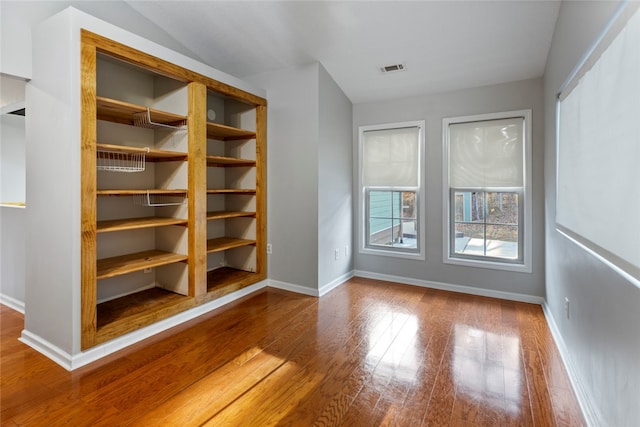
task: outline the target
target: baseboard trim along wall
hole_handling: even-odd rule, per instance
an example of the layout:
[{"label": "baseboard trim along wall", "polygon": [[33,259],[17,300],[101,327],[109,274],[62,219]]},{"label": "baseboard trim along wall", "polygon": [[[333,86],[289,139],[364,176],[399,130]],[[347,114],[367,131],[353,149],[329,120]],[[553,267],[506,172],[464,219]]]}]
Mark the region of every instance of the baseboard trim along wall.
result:
[{"label": "baseboard trim along wall", "polygon": [[19,340],[45,355],[69,371],[79,368],[163,331],[193,319],[266,287],[268,282],[265,280],[191,309],[125,335],[119,337],[75,355],[71,355],[38,336],[27,330],[23,330]]},{"label": "baseboard trim along wall", "polygon": [[16,299],[7,295],[0,293],[0,304],[4,305],[14,310],[19,312],[24,315],[25,313],[25,306],[24,302]]},{"label": "baseboard trim along wall", "polygon": [[274,288],[288,291],[296,293],[310,296],[319,297],[321,293],[316,289],[310,288],[308,287],[280,281],[268,279],[268,286]]},{"label": "baseboard trim along wall", "polygon": [[446,283],[429,281],[392,275],[368,272],[367,271],[355,270],[353,275],[359,277],[374,279],[404,284],[468,294],[482,296],[497,298],[507,300],[537,304],[543,305],[544,301],[543,297],[524,294],[500,291]]},{"label": "baseboard trim along wall", "polygon": [[588,426],[593,427],[606,424],[601,422],[601,418],[596,406],[592,404],[590,396],[583,384],[570,356],[570,354],[549,307],[545,301],[542,305],[544,314],[566,370],[570,381],[586,422]]}]

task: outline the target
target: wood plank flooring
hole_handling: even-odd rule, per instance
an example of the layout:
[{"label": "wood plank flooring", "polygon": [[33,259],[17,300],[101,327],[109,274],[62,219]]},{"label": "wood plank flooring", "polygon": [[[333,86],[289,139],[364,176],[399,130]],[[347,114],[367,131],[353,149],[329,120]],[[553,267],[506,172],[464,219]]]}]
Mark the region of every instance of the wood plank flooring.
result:
[{"label": "wood plank flooring", "polygon": [[232,304],[160,334],[70,373],[17,340],[23,327],[23,315],[0,305],[1,335],[1,406],[0,419],[3,426],[349,426],[580,426],[585,424],[540,306],[355,278],[319,299],[268,288]]}]

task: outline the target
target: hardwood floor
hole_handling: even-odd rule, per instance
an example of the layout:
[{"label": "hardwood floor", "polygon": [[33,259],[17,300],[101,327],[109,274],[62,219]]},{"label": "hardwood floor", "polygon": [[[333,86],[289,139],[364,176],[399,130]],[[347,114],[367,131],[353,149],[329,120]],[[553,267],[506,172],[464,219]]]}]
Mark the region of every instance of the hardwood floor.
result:
[{"label": "hardwood floor", "polygon": [[1,425],[53,426],[57,425],[224,426],[579,426],[585,424],[540,306],[355,278],[319,299],[276,290],[270,288],[144,341],[83,368],[68,372],[17,340],[23,327],[23,315],[0,305],[1,335]]}]

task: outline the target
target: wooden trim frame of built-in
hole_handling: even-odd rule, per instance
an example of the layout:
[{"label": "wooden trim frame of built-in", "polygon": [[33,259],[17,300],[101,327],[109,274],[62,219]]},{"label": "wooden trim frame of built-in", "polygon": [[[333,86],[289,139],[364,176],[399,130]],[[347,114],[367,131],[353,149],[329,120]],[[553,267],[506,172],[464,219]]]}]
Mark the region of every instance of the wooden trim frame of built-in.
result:
[{"label": "wooden trim frame of built-in", "polygon": [[80,185],[81,191],[81,348],[85,349],[96,345],[97,319],[97,264],[96,260],[97,242],[97,218],[96,195],[97,190],[96,175],[97,114],[96,91],[97,54],[95,45],[84,41],[84,31],[81,46],[81,181]]},{"label": "wooden trim frame of built-in", "polygon": [[[81,349],[85,350],[109,340],[266,279],[266,99],[171,63],[86,30],[81,30],[81,216]],[[186,296],[167,297],[166,302],[160,301],[148,310],[135,308],[128,311],[127,318],[118,318],[106,324],[98,322],[97,289],[97,236],[98,231],[96,199],[106,192],[98,192],[96,165],[98,105],[96,72],[98,53],[118,59],[137,67],[185,83],[188,95],[188,152],[185,157],[188,162],[188,221],[177,221],[188,227],[188,253],[184,261],[188,264],[188,288]],[[207,158],[206,151],[207,137],[210,132],[220,135],[222,140],[255,139],[256,156],[256,188],[249,194],[255,194],[256,212],[248,212],[241,216],[256,217],[256,272],[237,275],[236,282],[233,275],[221,275],[233,278],[223,286],[207,290],[207,193]],[[253,106],[256,110],[256,133],[206,122],[207,91]],[[139,222],[129,227],[162,226],[167,223],[145,224]],[[110,303],[100,310],[108,312],[119,304]]]}]

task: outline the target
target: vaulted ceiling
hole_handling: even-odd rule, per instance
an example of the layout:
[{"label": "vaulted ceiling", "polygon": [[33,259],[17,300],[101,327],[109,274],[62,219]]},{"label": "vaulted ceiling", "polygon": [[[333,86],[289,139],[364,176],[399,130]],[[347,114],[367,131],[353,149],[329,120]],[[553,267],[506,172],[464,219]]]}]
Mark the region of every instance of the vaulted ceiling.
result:
[{"label": "vaulted ceiling", "polygon": [[[542,76],[560,6],[560,1],[260,1],[202,1],[196,2],[127,0],[131,7],[162,28],[174,38],[212,66],[239,77],[319,61],[354,103],[460,89]],[[403,63],[407,71],[382,74],[379,70],[380,66]]]},{"label": "vaulted ceiling", "polygon": [[[322,64],[352,102],[357,103],[447,91],[539,77],[543,74],[560,6],[560,0],[528,0],[358,1],[176,1],[141,0],[12,2],[1,0],[3,25],[11,25],[16,19],[31,20],[33,24],[70,5],[123,28],[200,60],[220,70],[240,78],[317,61]],[[401,72],[381,73],[379,67],[402,63],[407,69]]]}]

